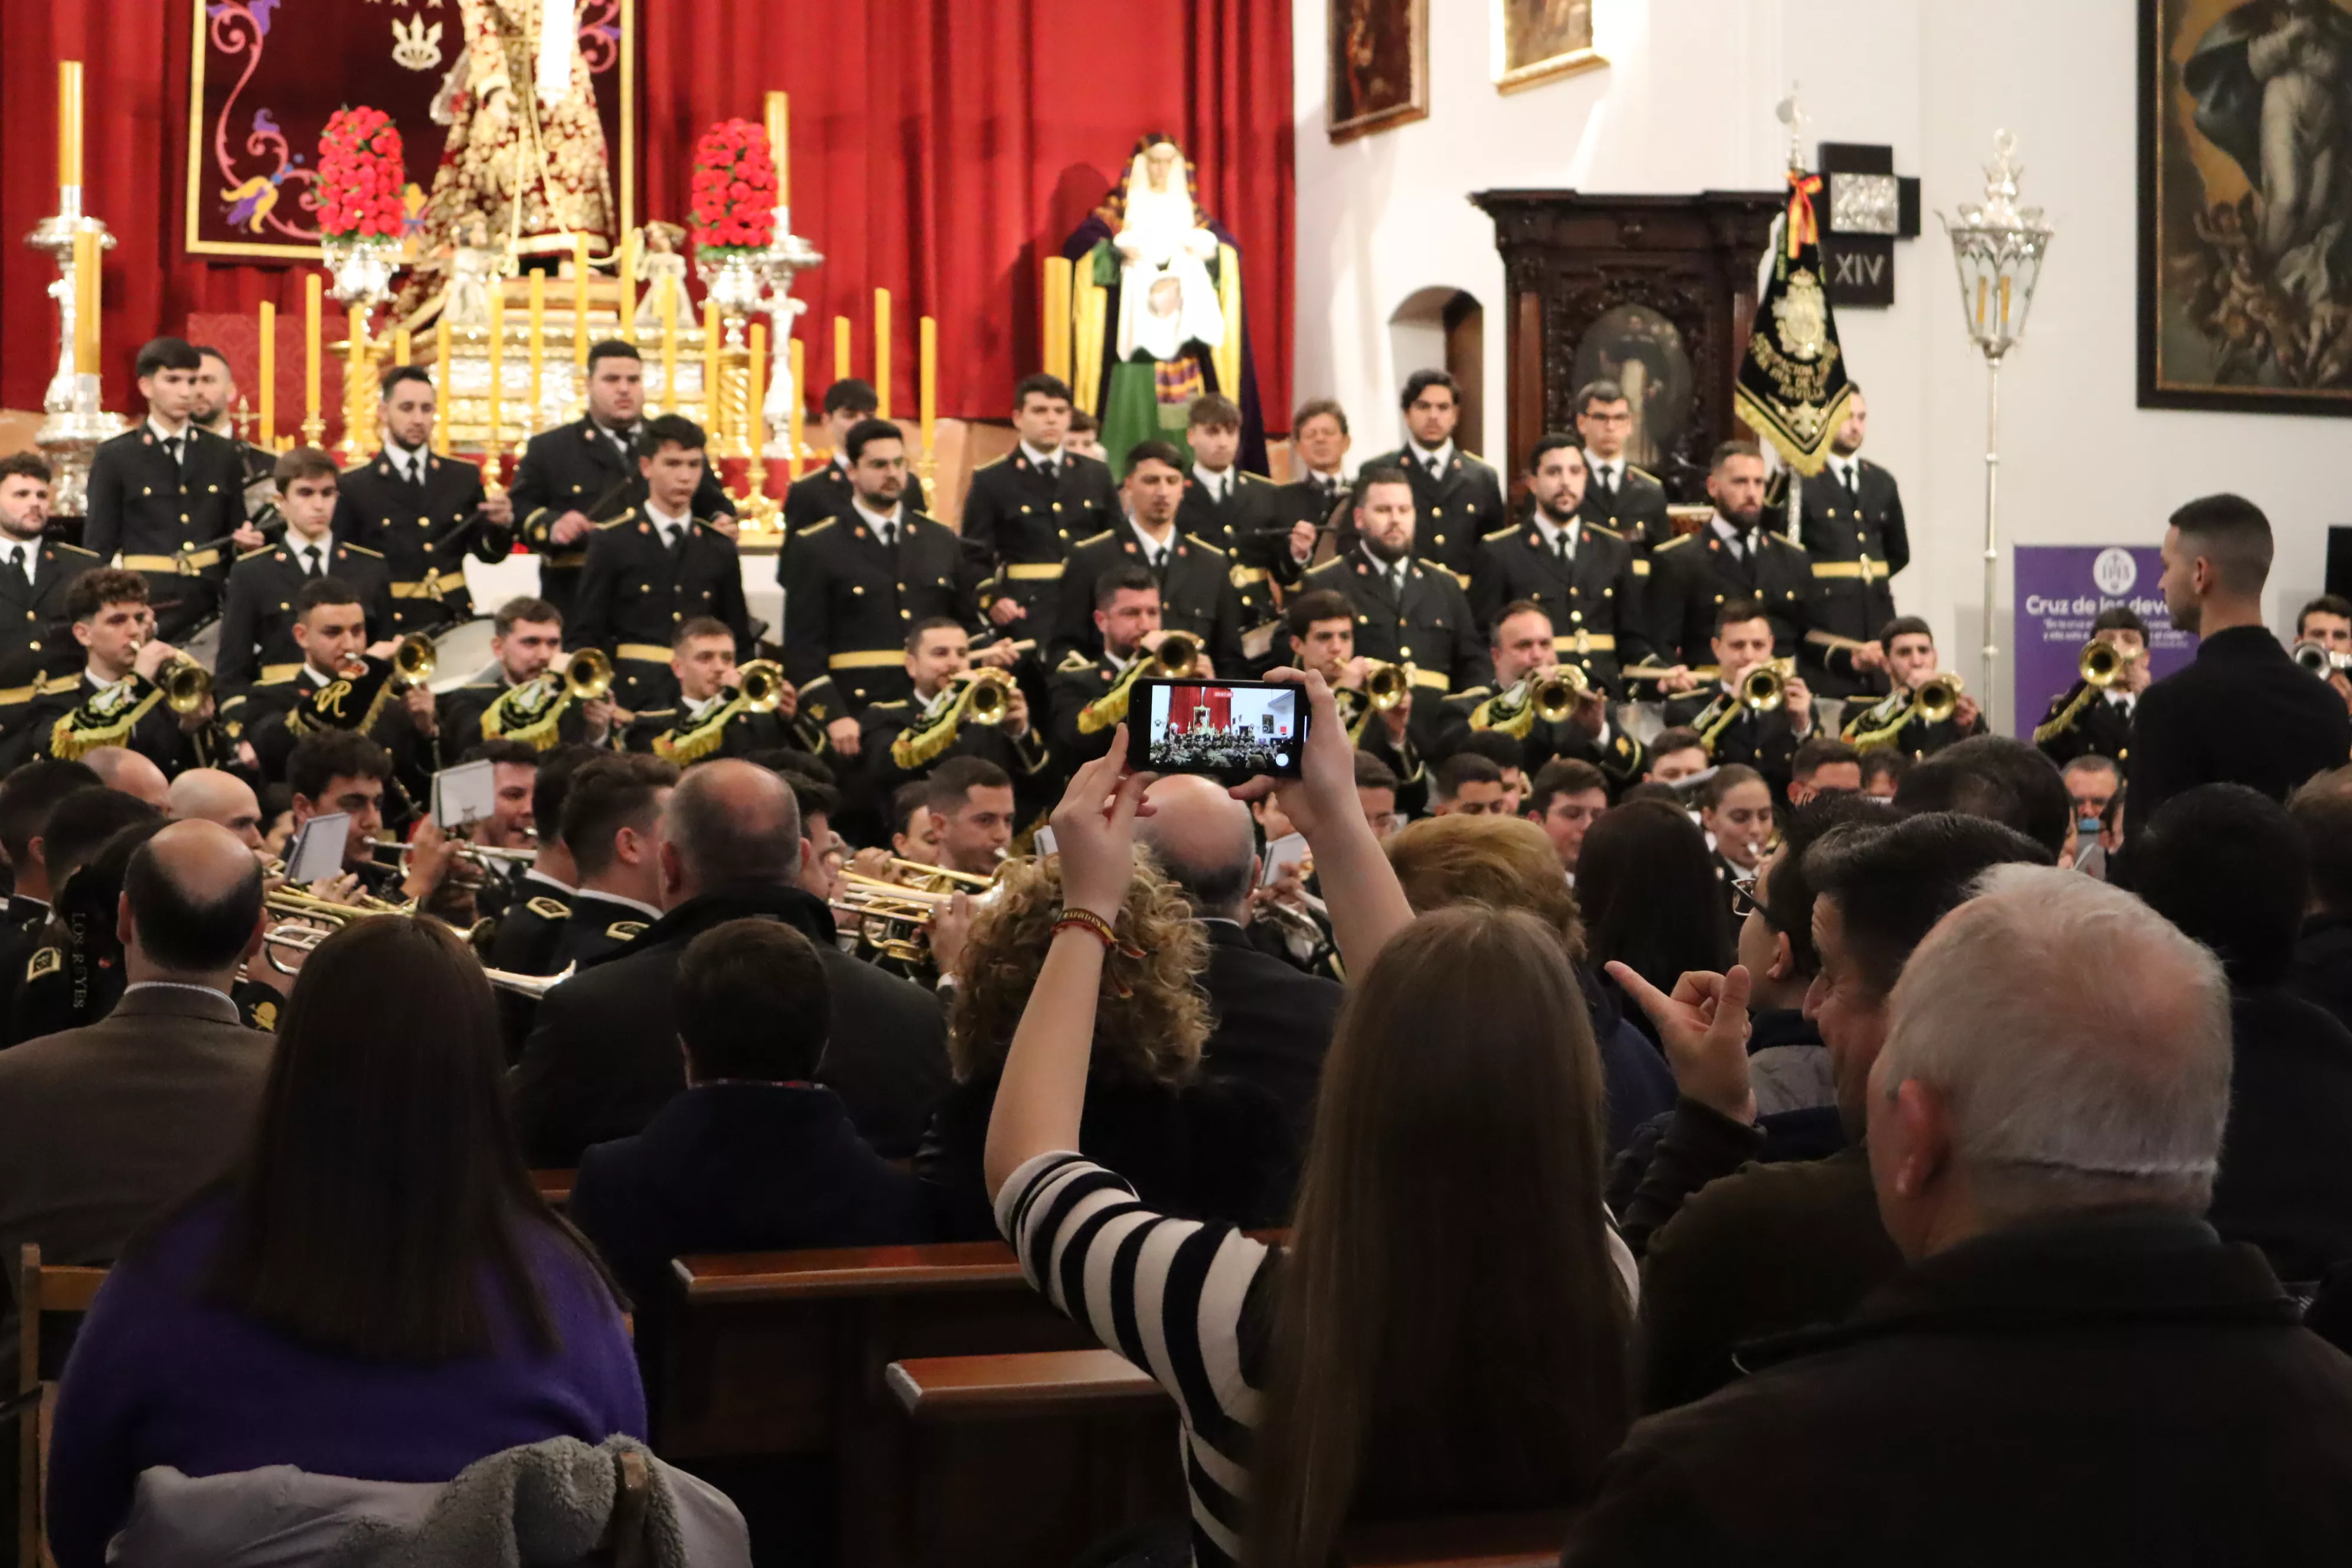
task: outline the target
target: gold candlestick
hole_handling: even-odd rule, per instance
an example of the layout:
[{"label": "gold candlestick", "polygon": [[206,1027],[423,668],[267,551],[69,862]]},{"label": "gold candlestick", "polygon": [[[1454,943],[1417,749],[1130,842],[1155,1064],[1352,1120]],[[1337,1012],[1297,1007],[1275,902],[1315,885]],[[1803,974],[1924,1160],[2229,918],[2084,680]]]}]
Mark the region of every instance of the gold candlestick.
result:
[{"label": "gold candlestick", "polygon": [[663,369],[663,412],[676,413],[679,405],[677,377],[677,289],[665,287],[661,291],[660,319],[662,338],[661,352]]},{"label": "gold candlestick", "polygon": [[80,60],[66,60],[58,63],[58,185],[78,191],[83,183],[84,65]]},{"label": "gold candlestick", "polygon": [[89,376],[100,373],[94,345],[97,336],[99,287],[97,236],[88,229],[78,230],[73,237],[75,310],[74,367],[77,377]]},{"label": "gold candlestick", "polygon": [[919,319],[919,412],[920,453],[924,477],[928,480],[932,477],[935,460],[937,326],[936,319],[927,315]]},{"label": "gold candlestick", "polygon": [[[772,531],[776,527],[777,504],[766,490],[767,468],[763,439],[750,440],[746,493],[743,499],[745,518],[762,531]],[[749,357],[746,385],[746,410],[755,426],[764,403],[767,331],[764,323],[753,321],[749,328]]]},{"label": "gold candlestick", "polygon": [[891,297],[887,289],[878,288],[874,290],[874,344],[875,364],[874,381],[877,403],[877,417],[887,420],[891,417],[891,392],[892,346]]},{"label": "gold candlestick", "polygon": [[362,307],[353,303],[347,309],[347,339],[343,392],[341,459],[347,468],[361,459],[364,433],[372,422],[367,391],[369,384],[370,354],[367,341],[367,316]]},{"label": "gold candlestick", "polygon": [[834,326],[834,377],[835,381],[850,378],[853,374],[851,359],[851,323],[848,316],[835,315]]},{"label": "gold candlestick", "polygon": [[483,455],[485,489],[490,493],[501,493],[502,379],[505,303],[502,280],[491,292],[488,363],[488,383],[486,416],[487,432]]},{"label": "gold candlestick", "polygon": [[433,447],[437,454],[446,457],[450,450],[450,423],[453,416],[454,384],[451,363],[451,331],[447,317],[445,311],[436,321],[435,328],[435,374],[436,394]]},{"label": "gold candlestick", "polygon": [[788,342],[788,358],[794,396],[793,404],[786,412],[785,443],[787,451],[786,476],[788,483],[796,481],[801,475],[803,412],[800,402],[805,385],[804,375],[805,344],[795,336]]},{"label": "gold candlestick", "polygon": [[787,92],[771,89],[764,97],[765,126],[777,181],[777,206],[790,206],[790,184],[788,149],[789,107]]},{"label": "gold candlestick", "polygon": [[635,340],[635,321],[638,233],[631,229],[622,239],[619,281],[619,328],[621,339],[634,343]]},{"label": "gold candlestick", "polygon": [[703,405],[707,437],[715,453],[725,447],[726,412],[720,317],[716,304],[706,301],[703,318],[704,341]]},{"label": "gold candlestick", "polygon": [[305,416],[300,426],[303,444],[315,448],[323,445],[322,378],[323,341],[321,321],[323,282],[321,275],[313,271],[305,278]]},{"label": "gold candlestick", "polygon": [[399,367],[406,367],[411,363],[413,344],[411,331],[404,326],[394,329],[393,352],[393,363]]},{"label": "gold candlestick", "polygon": [[572,331],[575,377],[583,397],[589,349],[589,253],[585,236],[575,236],[574,249],[573,313]]},{"label": "gold candlestick", "polygon": [[276,439],[277,311],[274,302],[264,300],[258,307],[257,348],[258,446],[268,451],[276,451]]},{"label": "gold candlestick", "polygon": [[535,271],[530,274],[528,288],[529,335],[528,353],[529,375],[527,410],[520,426],[526,435],[537,429],[540,424],[543,385],[543,356],[545,288],[545,273]]}]

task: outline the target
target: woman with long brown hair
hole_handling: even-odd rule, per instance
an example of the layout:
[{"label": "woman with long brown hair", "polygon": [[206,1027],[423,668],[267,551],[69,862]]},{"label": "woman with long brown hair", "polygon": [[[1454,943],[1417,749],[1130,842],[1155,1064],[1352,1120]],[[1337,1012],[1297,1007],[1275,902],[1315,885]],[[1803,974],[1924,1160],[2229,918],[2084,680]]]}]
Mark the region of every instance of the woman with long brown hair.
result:
[{"label": "woman with long brown hair", "polygon": [[986,1173],[1001,1226],[1040,1289],[1169,1388],[1184,1420],[1195,1562],[1268,1568],[1325,1568],[1348,1524],[1364,1519],[1567,1507],[1582,1500],[1631,1417],[1625,1347],[1634,1278],[1601,1205],[1601,1078],[1588,1020],[1559,931],[1531,915],[1474,905],[1414,918],[1355,799],[1351,757],[1327,685],[1306,676],[1312,712],[1302,781],[1279,787],[1285,811],[1309,839],[1354,987],[1328,1058],[1307,1173],[1286,1256],[1227,1227],[1172,1219],[1149,1209],[1120,1177],[1075,1152],[1093,1015],[1108,954],[1129,942],[1116,922],[1132,871],[1132,832],[1147,776],[1123,776],[1124,738],[1077,774],[1054,820],[1064,886],[1064,910],[1005,1066],[986,1146]]}]

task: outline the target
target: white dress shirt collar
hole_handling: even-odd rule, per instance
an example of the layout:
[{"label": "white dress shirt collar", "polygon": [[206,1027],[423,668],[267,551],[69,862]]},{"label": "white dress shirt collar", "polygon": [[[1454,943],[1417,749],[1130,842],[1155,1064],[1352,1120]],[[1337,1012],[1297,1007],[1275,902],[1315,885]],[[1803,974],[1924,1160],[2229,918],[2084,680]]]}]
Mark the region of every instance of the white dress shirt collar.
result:
[{"label": "white dress shirt collar", "polygon": [[1441,468],[1450,465],[1455,454],[1455,441],[1449,437],[1440,447],[1433,450],[1422,447],[1417,442],[1411,444],[1411,455],[1413,461],[1425,469],[1433,462]]},{"label": "white dress shirt collar", "polygon": [[574,890],[571,886],[563,883],[533,866],[525,868],[520,880],[523,883],[537,881],[556,891],[568,894]]},{"label": "white dress shirt collar", "polygon": [[855,498],[852,504],[856,511],[878,536],[886,531],[894,538],[903,527],[903,504],[894,505],[888,513],[877,512],[869,508],[862,498]]},{"label": "white dress shirt collar", "polygon": [[158,441],[167,441],[193,436],[194,429],[193,421],[183,422],[177,428],[167,427],[158,416],[151,414],[145,422],[147,427]]},{"label": "white dress shirt collar", "polygon": [[1596,479],[1603,479],[1612,489],[1623,484],[1628,461],[1622,453],[1612,458],[1603,458],[1587,450],[1585,458],[1589,474]]},{"label": "white dress shirt collar", "polygon": [[679,531],[692,527],[691,515],[675,516],[666,513],[649,496],[645,505],[645,514],[662,534],[666,543],[672,542]]},{"label": "white dress shirt collar", "polygon": [[1560,541],[1564,537],[1571,552],[1580,544],[1580,521],[1572,515],[1565,524],[1555,524],[1539,507],[1534,511],[1534,519],[1543,537],[1547,549],[1557,555],[1560,548]]},{"label": "white dress shirt collar", "polygon": [[632,910],[641,912],[652,920],[660,920],[663,911],[651,904],[608,890],[583,888],[577,890],[579,894],[622,905]]},{"label": "white dress shirt collar", "polygon": [[1236,474],[1232,468],[1215,473],[1195,461],[1192,470],[1195,479],[1210,490],[1213,498],[1221,500],[1235,488]]},{"label": "white dress shirt collar", "polygon": [[1019,449],[1033,466],[1056,468],[1067,458],[1068,454],[1057,448],[1050,452],[1039,449],[1024,438],[1019,443]]},{"label": "white dress shirt collar", "polygon": [[1164,556],[1172,552],[1178,542],[1179,531],[1171,522],[1164,538],[1156,538],[1130,513],[1128,519],[1131,531],[1145,551],[1148,559],[1153,556]]},{"label": "white dress shirt collar", "polygon": [[1710,520],[1712,528],[1717,537],[1726,543],[1734,547],[1744,555],[1760,540],[1763,530],[1760,521],[1757,529],[1744,535],[1718,512]]}]

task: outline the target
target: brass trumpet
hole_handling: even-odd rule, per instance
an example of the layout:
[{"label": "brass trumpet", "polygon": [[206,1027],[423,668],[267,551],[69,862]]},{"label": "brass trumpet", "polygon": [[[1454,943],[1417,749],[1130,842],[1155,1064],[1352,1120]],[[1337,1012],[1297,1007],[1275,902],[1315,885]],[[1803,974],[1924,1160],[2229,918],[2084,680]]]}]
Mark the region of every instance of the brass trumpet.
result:
[{"label": "brass trumpet", "polygon": [[1181,679],[1192,674],[1198,664],[1202,649],[1201,640],[1192,635],[1179,631],[1169,631],[1152,652],[1150,673],[1160,678]]},{"label": "brass trumpet", "polygon": [[2292,652],[2294,661],[2307,672],[2324,680],[2338,670],[2352,669],[2352,655],[2334,650],[2315,640],[2303,640],[2294,644]]},{"label": "brass trumpet", "polygon": [[1916,717],[1929,724],[1940,723],[1953,718],[1965,683],[1958,674],[1939,673],[1918,687],[1913,699]]},{"label": "brass trumpet", "polygon": [[970,671],[966,678],[969,683],[963,699],[965,717],[982,727],[994,726],[1003,721],[1009,705],[1013,680],[1007,672],[996,667],[980,667]]},{"label": "brass trumpet", "polygon": [[738,668],[737,675],[737,694],[747,710],[755,713],[770,713],[780,707],[787,682],[782,667],[772,660],[752,660]]},{"label": "brass trumpet", "polygon": [[1742,677],[1739,689],[1740,701],[1749,709],[1759,713],[1780,709],[1785,701],[1787,683],[1793,674],[1794,663],[1793,659],[1775,659],[1756,667]]},{"label": "brass trumpet", "polygon": [[1590,682],[1580,666],[1558,666],[1531,677],[1534,682],[1528,694],[1538,717],[1548,723],[1561,723],[1572,717],[1580,702],[1591,689]]},{"label": "brass trumpet", "polygon": [[563,677],[573,698],[584,703],[604,700],[611,693],[614,677],[613,662],[600,648],[583,647],[572,653],[565,666]]},{"label": "brass trumpet", "polygon": [[210,673],[186,655],[179,655],[165,664],[157,673],[156,683],[163,690],[166,703],[175,713],[189,714],[200,709],[212,694],[213,679]]},{"label": "brass trumpet", "polygon": [[1373,662],[1367,668],[1364,689],[1366,696],[1374,710],[1386,712],[1394,709],[1408,700],[1412,684],[1412,668],[1407,664]]},{"label": "brass trumpet", "polygon": [[393,689],[402,691],[427,684],[436,673],[437,663],[436,651],[432,638],[422,634],[412,633],[401,639],[393,652]]}]

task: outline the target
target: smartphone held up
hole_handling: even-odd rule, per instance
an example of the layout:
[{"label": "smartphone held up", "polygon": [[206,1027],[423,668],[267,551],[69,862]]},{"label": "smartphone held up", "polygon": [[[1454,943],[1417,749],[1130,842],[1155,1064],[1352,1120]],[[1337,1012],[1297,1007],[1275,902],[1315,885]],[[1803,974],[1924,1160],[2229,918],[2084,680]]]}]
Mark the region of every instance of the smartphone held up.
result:
[{"label": "smartphone held up", "polygon": [[1196,773],[1234,784],[1262,775],[1283,779],[1299,778],[1309,715],[1306,692],[1300,686],[1270,682],[1146,679],[1138,680],[1129,708],[1129,766],[1140,772]]}]

